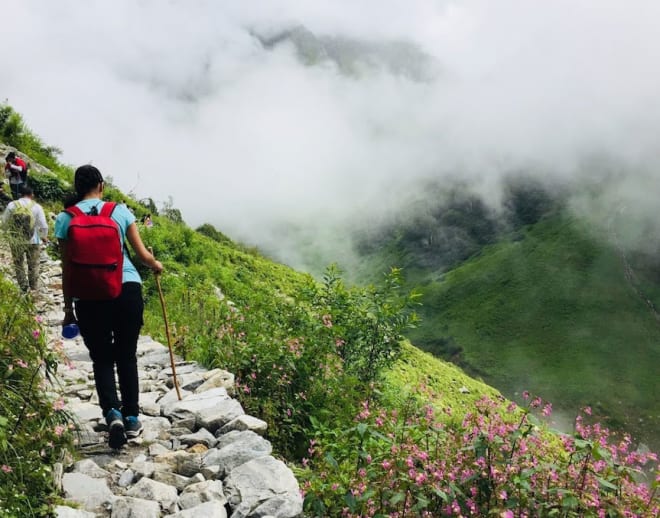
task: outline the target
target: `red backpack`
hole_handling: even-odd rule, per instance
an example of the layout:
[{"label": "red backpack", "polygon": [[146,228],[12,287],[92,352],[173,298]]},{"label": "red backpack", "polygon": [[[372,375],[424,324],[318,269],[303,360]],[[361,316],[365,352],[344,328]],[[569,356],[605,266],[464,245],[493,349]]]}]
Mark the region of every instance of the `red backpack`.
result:
[{"label": "red backpack", "polygon": [[68,260],[67,291],[70,296],[85,300],[109,300],[119,296],[122,288],[123,262],[123,253],[119,226],[111,217],[116,206],[115,202],[105,202],[99,214],[85,214],[76,205],[65,210],[72,216],[68,230],[66,251]]}]

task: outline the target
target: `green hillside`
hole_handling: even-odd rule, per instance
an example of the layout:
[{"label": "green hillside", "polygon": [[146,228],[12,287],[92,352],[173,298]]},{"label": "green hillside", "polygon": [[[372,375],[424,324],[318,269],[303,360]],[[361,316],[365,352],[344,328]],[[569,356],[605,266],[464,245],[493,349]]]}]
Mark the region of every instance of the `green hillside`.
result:
[{"label": "green hillside", "polygon": [[649,280],[650,273],[642,267],[635,270],[634,283],[624,275],[624,262],[620,252],[573,218],[555,215],[526,228],[517,239],[504,241],[486,248],[479,254],[448,273],[440,282],[429,282],[423,289],[422,326],[409,335],[415,344],[437,355],[451,358],[513,398],[524,389],[534,392],[572,414],[579,406],[589,405],[614,428],[624,428],[636,438],[657,447],[660,441],[660,384],[657,377],[660,360],[660,324],[645,299],[658,301],[658,286]]},{"label": "green hillside", "polygon": [[[159,208],[150,198],[139,201],[108,184],[106,198],[124,201],[137,217],[152,213],[153,228],[140,227],[143,239],[165,266],[162,282],[174,346],[179,354],[208,366],[227,369],[236,376],[233,391],[247,412],[268,421],[267,439],[294,468],[305,495],[305,516],[547,516],[560,509],[563,517],[582,517],[596,503],[611,516],[657,516],[660,506],[654,487],[637,478],[653,455],[629,455],[625,442],[612,450],[602,447],[611,437],[599,428],[579,425],[560,441],[547,425],[551,409],[538,398],[528,398],[520,407],[504,399],[495,389],[405,341],[403,333],[417,324],[418,294],[406,289],[399,269],[383,275],[387,261],[399,255],[399,243],[393,242],[377,276],[379,283],[353,287],[342,280],[339,270],[330,266],[319,280],[267,259],[256,250],[235,243],[209,224],[191,230],[171,202]],[[570,220],[554,219],[535,225],[520,240],[490,245],[499,229],[477,221],[484,212],[473,202],[459,203],[449,222],[455,230],[437,234],[431,227],[443,214],[433,215],[421,234],[409,233],[410,260],[420,253],[427,261],[414,270],[414,279],[426,279],[431,266],[454,264],[480,248],[482,254],[458,267],[442,281],[425,285],[426,322],[414,335],[438,355],[452,349],[461,361],[511,390],[518,386],[545,391],[569,403],[592,402],[590,393],[608,393],[603,373],[624,366],[616,393],[597,408],[606,410],[618,395],[626,403],[638,399],[646,430],[652,430],[647,414],[658,411],[649,403],[658,397],[649,373],[658,362],[650,347],[657,331],[647,308],[621,277],[616,251],[599,245]],[[51,353],[37,322],[32,322],[30,298],[21,311],[15,287],[3,280],[0,313],[6,335],[0,342],[0,389],[18,396],[0,410],[0,515],[16,516],[15,509],[26,509],[29,516],[51,516],[60,489],[45,474],[60,448],[71,448],[69,432],[51,432],[58,419],[68,420],[45,398],[33,398],[33,376],[23,369],[30,350],[35,376]],[[44,146],[9,106],[0,108],[0,149],[18,148],[34,163],[30,181],[48,212],[58,213],[74,172],[57,161],[57,149]],[[142,269],[146,307],[144,332],[166,341],[154,275]],[[460,246],[437,261],[436,253],[447,239]],[[19,427],[27,404],[34,408],[29,429]],[[37,454],[36,442],[50,445],[52,459]],[[600,360],[587,385],[584,366],[594,364]],[[616,417],[621,421],[634,419],[627,408]],[[29,325],[15,317],[17,307]]]}]

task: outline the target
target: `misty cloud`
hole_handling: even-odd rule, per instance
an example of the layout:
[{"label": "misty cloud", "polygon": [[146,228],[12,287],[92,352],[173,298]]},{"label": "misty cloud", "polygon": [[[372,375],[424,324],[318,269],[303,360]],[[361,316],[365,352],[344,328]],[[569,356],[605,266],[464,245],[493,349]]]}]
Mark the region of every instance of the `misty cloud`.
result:
[{"label": "misty cloud", "polygon": [[303,226],[309,233],[330,238],[336,223],[357,218],[356,214],[386,214],[413,196],[425,180],[455,177],[473,180],[477,191],[496,201],[500,178],[514,169],[571,179],[585,169],[585,158],[602,155],[628,173],[618,194],[634,200],[641,190],[648,200],[657,200],[658,186],[654,169],[658,161],[660,62],[660,4],[652,1],[616,2],[611,0],[539,2],[501,1],[322,2],[272,1],[232,2],[88,1],[3,1],[5,51],[0,56],[0,87],[0,97],[8,99],[47,143],[62,148],[67,163],[94,162],[123,189],[164,202],[171,195],[190,225],[209,221],[234,238],[268,246],[274,232],[288,225]]}]

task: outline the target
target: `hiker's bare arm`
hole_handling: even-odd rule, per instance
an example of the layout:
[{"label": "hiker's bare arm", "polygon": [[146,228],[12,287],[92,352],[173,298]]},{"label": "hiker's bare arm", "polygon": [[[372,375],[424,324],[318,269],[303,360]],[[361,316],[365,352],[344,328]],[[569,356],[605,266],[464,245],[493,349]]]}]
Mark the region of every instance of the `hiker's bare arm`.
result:
[{"label": "hiker's bare arm", "polygon": [[139,231],[135,222],[134,222],[128,227],[126,235],[128,240],[140,261],[157,273],[162,272],[163,268],[162,264],[158,261],[155,258],[145,247],[140,236]]},{"label": "hiker's bare arm", "polygon": [[60,239],[59,242],[60,254],[63,259],[61,265],[62,269],[62,289],[64,301],[64,318],[61,325],[67,325],[76,321],[73,310],[73,299],[67,291],[68,287],[68,265],[66,260],[63,260],[67,257],[66,252],[66,248],[67,244],[66,240]]}]

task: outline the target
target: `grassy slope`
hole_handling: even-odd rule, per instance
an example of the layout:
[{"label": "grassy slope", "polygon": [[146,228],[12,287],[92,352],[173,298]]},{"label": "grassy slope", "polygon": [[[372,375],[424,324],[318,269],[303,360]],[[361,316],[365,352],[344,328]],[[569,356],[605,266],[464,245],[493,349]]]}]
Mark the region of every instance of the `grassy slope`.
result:
[{"label": "grassy slope", "polygon": [[428,323],[411,336],[414,343],[442,355],[442,344],[449,341],[462,348],[460,360],[510,397],[527,388],[570,412],[582,405],[590,405],[613,425],[622,425],[640,439],[657,446],[660,421],[660,385],[657,378],[660,361],[660,326],[648,308],[624,278],[621,258],[616,249],[606,246],[571,219],[556,216],[529,228],[522,240],[506,242],[487,248],[479,255],[446,275],[444,281],[425,285],[423,316]]},{"label": "grassy slope", "polygon": [[439,407],[459,410],[471,408],[473,402],[486,395],[492,398],[497,398],[501,395],[497,390],[476,379],[465,374],[459,367],[441,360],[429,353],[423,351],[408,342],[403,344],[403,354],[393,367],[386,375],[387,384],[389,388],[388,395],[393,399],[403,400],[412,394],[421,394],[420,388],[424,387],[430,390],[430,397]]},{"label": "grassy slope", "polygon": [[[181,225],[174,224],[163,218],[155,218],[158,224],[150,230],[143,232],[144,241],[155,247],[156,254],[170,265],[176,262],[174,279],[170,274],[163,277],[163,287],[166,299],[169,298],[168,284],[181,275],[204,278],[220,287],[229,298],[240,306],[254,304],[260,299],[288,299],[304,286],[309,276],[256,254],[243,252],[239,246],[229,241],[218,243]],[[467,375],[458,367],[406,343],[401,358],[386,376],[389,394],[395,398],[417,393],[421,384],[425,385],[435,394],[439,395],[438,404],[451,408],[459,415],[471,406],[472,402],[484,395],[495,396],[500,395],[497,390]],[[144,331],[165,342],[164,330],[158,300],[153,296],[148,298]],[[192,317],[183,315],[181,320],[177,320],[175,312],[169,319],[175,328],[183,326]],[[153,288],[147,277],[147,293],[152,292]],[[183,242],[187,243],[185,247],[177,246]],[[168,307],[172,306],[174,301],[169,300]]]}]

